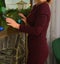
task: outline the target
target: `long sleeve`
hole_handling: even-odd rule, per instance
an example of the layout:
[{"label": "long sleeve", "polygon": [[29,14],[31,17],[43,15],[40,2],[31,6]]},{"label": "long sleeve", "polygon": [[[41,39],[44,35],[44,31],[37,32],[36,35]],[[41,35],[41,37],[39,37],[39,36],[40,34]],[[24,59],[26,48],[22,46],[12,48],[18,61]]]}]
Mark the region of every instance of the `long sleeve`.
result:
[{"label": "long sleeve", "polygon": [[40,34],[45,26],[48,24],[48,14],[47,13],[48,11],[46,6],[41,6],[38,10],[36,15],[37,15],[35,19],[35,20],[34,24],[36,25],[32,26],[28,25],[30,26],[21,24],[20,29],[21,32],[24,32],[32,35],[36,35],[36,36],[40,35]]}]

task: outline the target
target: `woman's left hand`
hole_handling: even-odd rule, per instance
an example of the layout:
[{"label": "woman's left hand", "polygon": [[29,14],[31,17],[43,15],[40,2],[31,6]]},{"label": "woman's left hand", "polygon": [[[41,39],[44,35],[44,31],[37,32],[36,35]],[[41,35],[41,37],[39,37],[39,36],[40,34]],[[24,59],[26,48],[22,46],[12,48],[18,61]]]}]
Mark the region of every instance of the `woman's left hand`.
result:
[{"label": "woman's left hand", "polygon": [[18,15],[22,17],[21,20],[23,20],[23,21],[26,25],[27,22],[27,18],[23,15],[25,14],[19,13]]},{"label": "woman's left hand", "polygon": [[20,25],[21,24],[19,24],[14,20],[11,18],[6,18],[7,25],[8,25],[14,28],[19,29]]}]

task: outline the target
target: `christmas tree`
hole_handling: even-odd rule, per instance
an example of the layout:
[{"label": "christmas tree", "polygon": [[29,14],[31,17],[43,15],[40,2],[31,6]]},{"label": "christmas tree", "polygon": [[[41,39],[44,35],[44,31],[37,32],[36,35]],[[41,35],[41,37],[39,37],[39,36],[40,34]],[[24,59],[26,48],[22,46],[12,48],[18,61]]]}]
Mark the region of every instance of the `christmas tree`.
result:
[{"label": "christmas tree", "polygon": [[5,13],[5,6],[6,8],[5,4],[5,0],[1,1],[3,0],[0,0],[0,31],[4,29],[3,28],[1,25],[5,22],[1,22],[5,20],[1,19],[3,14]]}]

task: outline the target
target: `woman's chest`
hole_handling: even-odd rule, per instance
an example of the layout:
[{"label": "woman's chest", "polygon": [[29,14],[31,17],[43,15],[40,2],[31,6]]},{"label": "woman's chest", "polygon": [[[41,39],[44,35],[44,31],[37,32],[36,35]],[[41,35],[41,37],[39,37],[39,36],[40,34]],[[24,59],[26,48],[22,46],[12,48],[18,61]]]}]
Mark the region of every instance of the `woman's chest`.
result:
[{"label": "woman's chest", "polygon": [[32,26],[34,26],[36,21],[37,15],[37,10],[35,9],[28,15],[27,20],[28,24]]}]

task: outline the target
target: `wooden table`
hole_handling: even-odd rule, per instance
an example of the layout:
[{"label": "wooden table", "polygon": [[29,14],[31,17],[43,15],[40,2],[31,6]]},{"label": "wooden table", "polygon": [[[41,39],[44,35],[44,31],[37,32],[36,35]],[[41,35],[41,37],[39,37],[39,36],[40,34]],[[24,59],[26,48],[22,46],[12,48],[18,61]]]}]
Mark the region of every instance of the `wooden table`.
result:
[{"label": "wooden table", "polygon": [[1,31],[0,34],[0,63],[3,64],[3,63],[6,64],[27,64],[24,62],[26,62],[25,58],[26,60],[26,48],[27,38],[27,34],[19,32],[18,30],[9,28],[6,32],[6,29],[5,31]]}]

